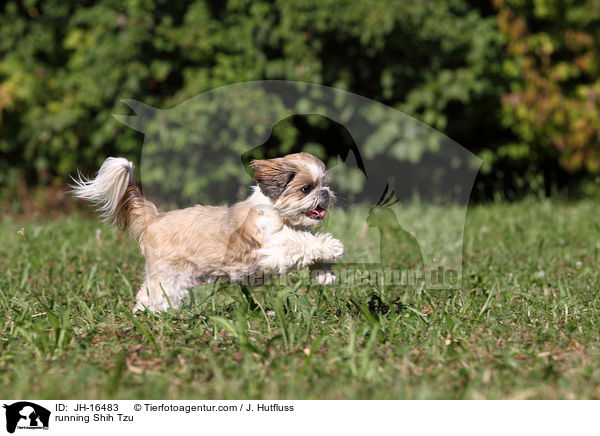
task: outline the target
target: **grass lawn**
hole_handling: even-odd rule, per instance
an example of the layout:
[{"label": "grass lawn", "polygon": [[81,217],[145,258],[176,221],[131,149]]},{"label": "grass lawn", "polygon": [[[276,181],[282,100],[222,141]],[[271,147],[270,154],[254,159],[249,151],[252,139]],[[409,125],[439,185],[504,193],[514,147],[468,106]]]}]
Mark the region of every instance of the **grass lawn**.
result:
[{"label": "grass lawn", "polygon": [[[158,317],[147,313],[131,316],[135,292],[142,279],[143,261],[135,244],[122,233],[78,213],[59,219],[33,222],[4,217],[0,229],[0,397],[17,399],[138,398],[289,399],[460,398],[600,398],[600,296],[599,290],[600,202],[527,201],[512,204],[496,203],[469,207],[465,232],[462,288],[458,290],[428,290],[418,286],[377,289],[367,283],[349,287],[339,283],[330,288],[298,286],[257,287],[252,291],[260,307],[253,312],[237,286],[224,287],[217,292],[195,289],[181,309]],[[405,306],[399,311],[370,310],[368,304],[374,293],[392,308],[398,298]],[[356,230],[347,225],[331,230],[345,242],[356,238]],[[408,207],[402,213],[419,215]]]}]

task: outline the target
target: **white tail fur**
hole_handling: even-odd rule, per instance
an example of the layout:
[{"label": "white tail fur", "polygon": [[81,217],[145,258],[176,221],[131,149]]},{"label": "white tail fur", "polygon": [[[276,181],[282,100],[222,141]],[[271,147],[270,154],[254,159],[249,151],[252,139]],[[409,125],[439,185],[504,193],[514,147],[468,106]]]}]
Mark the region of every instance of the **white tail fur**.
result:
[{"label": "white tail fur", "polygon": [[117,207],[129,184],[133,184],[133,163],[123,158],[108,157],[99,170],[96,178],[90,180],[83,176],[78,171],[78,178],[73,178],[74,184],[71,191],[74,196],[90,202],[96,207],[104,221],[108,221],[114,224],[116,223],[116,217]]},{"label": "white tail fur", "polygon": [[96,207],[104,221],[108,221],[120,228],[126,229],[134,239],[139,239],[149,224],[159,213],[154,204],[144,199],[139,188],[133,183],[133,164],[124,158],[109,157],[102,165],[95,179],[88,179],[78,173],[78,177],[73,179],[74,183],[71,191],[74,196],[90,202]]}]

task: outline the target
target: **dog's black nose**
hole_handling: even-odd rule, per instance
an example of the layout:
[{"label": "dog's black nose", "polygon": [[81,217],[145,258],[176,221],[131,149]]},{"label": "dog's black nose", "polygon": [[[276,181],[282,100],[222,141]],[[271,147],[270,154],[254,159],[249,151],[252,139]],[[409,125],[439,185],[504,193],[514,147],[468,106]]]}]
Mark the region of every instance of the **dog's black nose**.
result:
[{"label": "dog's black nose", "polygon": [[328,202],[330,197],[329,192],[326,190],[321,190],[319,193],[319,200],[323,202]]}]

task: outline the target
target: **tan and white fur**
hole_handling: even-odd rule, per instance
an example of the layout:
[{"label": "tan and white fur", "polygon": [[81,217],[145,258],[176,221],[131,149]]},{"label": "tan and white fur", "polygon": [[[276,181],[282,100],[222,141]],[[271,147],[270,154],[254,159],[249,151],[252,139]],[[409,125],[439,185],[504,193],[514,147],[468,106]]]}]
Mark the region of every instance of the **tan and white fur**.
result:
[{"label": "tan and white fur", "polygon": [[296,153],[281,158],[251,161],[256,183],[249,198],[230,207],[197,205],[192,207],[165,212],[158,211],[154,204],[144,198],[140,190],[133,182],[133,164],[123,158],[108,158],[101,167],[95,179],[87,179],[79,175],[73,187],[73,194],[96,205],[103,218],[124,229],[137,241],[146,260],[145,279],[137,294],[134,311],[147,309],[156,312],[178,307],[189,290],[197,285],[221,278],[233,283],[240,283],[254,276],[268,277],[309,266],[312,270],[312,276],[318,283],[327,285],[333,283],[335,276],[328,266],[341,257],[344,251],[344,245],[328,233],[312,233],[311,228],[319,223],[334,200],[334,195],[329,187],[330,177],[323,162],[308,153]]}]

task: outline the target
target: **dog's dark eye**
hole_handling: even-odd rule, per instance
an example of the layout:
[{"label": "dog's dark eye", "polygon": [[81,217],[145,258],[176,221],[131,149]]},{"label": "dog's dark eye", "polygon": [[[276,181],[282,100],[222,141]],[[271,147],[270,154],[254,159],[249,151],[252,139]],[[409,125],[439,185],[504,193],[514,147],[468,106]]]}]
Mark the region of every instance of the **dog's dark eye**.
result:
[{"label": "dog's dark eye", "polygon": [[308,194],[313,188],[314,187],[310,184],[309,184],[302,187],[301,190],[304,194]]}]

